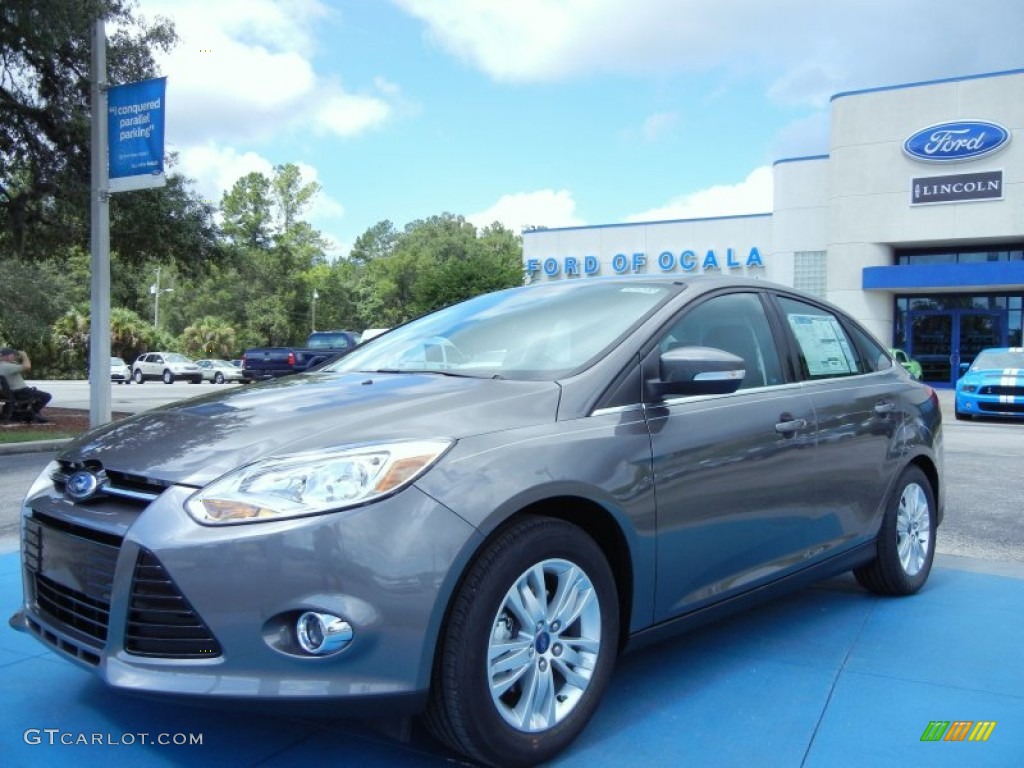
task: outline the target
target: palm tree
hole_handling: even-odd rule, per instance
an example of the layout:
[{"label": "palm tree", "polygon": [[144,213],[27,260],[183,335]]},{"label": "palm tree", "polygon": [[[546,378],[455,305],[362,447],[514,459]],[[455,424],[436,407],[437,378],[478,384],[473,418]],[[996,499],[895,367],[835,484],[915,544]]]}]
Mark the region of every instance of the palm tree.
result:
[{"label": "palm tree", "polygon": [[236,344],[236,331],[225,319],[213,316],[206,316],[196,323],[185,328],[183,335],[184,344],[188,354],[198,357],[229,358],[233,357]]}]

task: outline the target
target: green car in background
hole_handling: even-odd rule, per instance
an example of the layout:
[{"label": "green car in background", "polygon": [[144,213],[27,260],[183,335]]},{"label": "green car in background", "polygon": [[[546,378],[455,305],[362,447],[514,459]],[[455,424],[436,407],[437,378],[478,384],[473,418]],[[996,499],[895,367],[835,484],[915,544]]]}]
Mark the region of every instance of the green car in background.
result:
[{"label": "green car in background", "polygon": [[910,357],[903,349],[894,348],[889,350],[890,354],[908,371],[915,380],[921,380],[923,375],[922,368],[919,362]]}]

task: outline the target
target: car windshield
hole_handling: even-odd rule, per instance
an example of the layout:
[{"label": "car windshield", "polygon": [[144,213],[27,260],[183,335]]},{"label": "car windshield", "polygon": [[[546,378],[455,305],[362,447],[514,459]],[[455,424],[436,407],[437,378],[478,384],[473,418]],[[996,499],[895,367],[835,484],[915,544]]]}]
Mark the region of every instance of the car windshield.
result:
[{"label": "car windshield", "polygon": [[1024,351],[998,350],[988,350],[980,353],[975,359],[971,367],[972,370],[1024,369]]},{"label": "car windshield", "polygon": [[677,288],[669,283],[573,281],[518,288],[481,296],[422,317],[369,342],[325,369],[329,371],[402,372],[430,371],[459,375],[521,379],[553,379],[589,365],[631,328],[666,300]]},{"label": "car windshield", "polygon": [[122,358],[118,357],[111,357],[110,360],[112,366],[124,366],[125,362]]},{"label": "car windshield", "polygon": [[165,362],[172,363],[188,363],[193,362],[188,358],[182,354],[174,353],[170,353],[165,355]]}]

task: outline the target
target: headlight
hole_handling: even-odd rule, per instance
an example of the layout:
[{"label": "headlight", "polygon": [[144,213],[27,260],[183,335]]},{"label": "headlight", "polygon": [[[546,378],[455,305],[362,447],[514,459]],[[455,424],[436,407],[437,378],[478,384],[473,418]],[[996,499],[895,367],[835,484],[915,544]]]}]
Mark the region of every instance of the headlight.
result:
[{"label": "headlight", "polygon": [[966,384],[962,386],[962,391],[966,393],[973,393],[977,391],[978,387],[972,384]]},{"label": "headlight", "polygon": [[400,490],[410,484],[440,458],[453,442],[439,439],[368,445],[330,453],[300,454],[263,460],[226,474],[192,496],[185,503],[185,508],[196,521],[205,524],[223,524],[284,519],[333,511],[361,504]]}]

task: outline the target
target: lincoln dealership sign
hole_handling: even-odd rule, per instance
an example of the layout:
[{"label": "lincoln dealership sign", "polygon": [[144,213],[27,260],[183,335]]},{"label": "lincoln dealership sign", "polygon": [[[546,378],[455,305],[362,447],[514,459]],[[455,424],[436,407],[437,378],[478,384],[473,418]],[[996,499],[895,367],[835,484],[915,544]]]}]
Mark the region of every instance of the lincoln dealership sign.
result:
[{"label": "lincoln dealership sign", "polygon": [[911,205],[917,205],[984,200],[998,200],[1003,198],[1003,176],[1002,171],[914,178],[912,182],[912,190]]},{"label": "lincoln dealership sign", "polygon": [[969,161],[989,155],[1003,148],[1010,140],[1010,132],[999,124],[977,120],[964,120],[933,125],[916,132],[903,143],[903,151],[914,159],[927,162],[943,163]]}]

